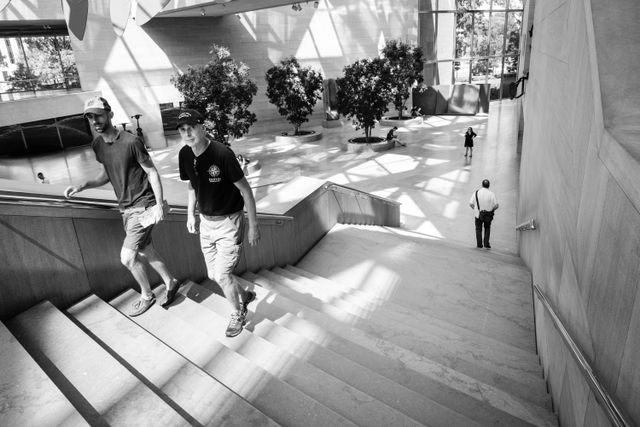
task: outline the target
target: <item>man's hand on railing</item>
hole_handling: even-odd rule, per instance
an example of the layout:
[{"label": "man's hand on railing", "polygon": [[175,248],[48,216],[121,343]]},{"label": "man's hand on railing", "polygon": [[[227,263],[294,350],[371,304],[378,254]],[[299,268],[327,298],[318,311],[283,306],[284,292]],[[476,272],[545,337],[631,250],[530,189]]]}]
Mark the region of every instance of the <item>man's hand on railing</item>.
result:
[{"label": "man's hand on railing", "polygon": [[65,198],[70,198],[77,193],[82,191],[84,186],[80,185],[76,185],[74,186],[70,186],[65,189],[64,194]]}]

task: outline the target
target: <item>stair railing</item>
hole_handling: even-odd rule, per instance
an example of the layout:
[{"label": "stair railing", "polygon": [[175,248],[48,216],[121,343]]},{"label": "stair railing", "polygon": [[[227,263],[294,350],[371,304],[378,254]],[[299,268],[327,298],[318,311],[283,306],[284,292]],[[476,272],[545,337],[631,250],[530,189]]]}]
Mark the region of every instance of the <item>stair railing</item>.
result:
[{"label": "stair railing", "polygon": [[[118,203],[111,200],[75,197],[70,200],[62,196],[56,196],[31,193],[14,192],[0,191],[0,203],[11,205],[34,206],[67,207],[85,209],[112,210],[119,211]],[[266,220],[278,225],[282,224],[283,218],[288,220],[288,217],[281,215],[257,213],[258,220]],[[187,215],[187,207],[178,205],[170,205],[168,214]]]},{"label": "stair railing", "polygon": [[610,394],[595,374],[591,366],[578,345],[573,339],[558,316],[544,292],[539,286],[533,284],[533,288],[536,296],[549,315],[554,325],[558,331],[562,339],[568,348],[571,355],[577,364],[579,369],[597,400],[603,408],[611,424],[616,427],[629,427],[634,426],[626,418],[612,399]]},{"label": "stair railing", "polygon": [[345,186],[337,184],[332,183],[328,183],[324,185],[325,189],[340,193],[359,197],[365,199],[373,199],[378,200],[390,205],[395,206],[400,206],[400,203],[378,196]]},{"label": "stair railing", "polygon": [[531,219],[527,221],[516,226],[516,231],[523,231],[536,230],[537,226],[535,221],[532,217]]}]

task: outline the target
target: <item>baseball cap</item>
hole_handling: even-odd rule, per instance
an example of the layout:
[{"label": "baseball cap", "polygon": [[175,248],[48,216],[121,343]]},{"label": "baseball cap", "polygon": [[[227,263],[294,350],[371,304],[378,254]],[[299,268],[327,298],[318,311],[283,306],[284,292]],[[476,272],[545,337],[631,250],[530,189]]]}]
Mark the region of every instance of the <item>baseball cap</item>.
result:
[{"label": "baseball cap", "polygon": [[188,124],[192,126],[196,124],[201,124],[204,122],[204,118],[201,113],[195,110],[191,109],[184,109],[178,114],[176,128],[177,129],[184,124]]},{"label": "baseball cap", "polygon": [[105,98],[97,96],[90,98],[85,101],[84,110],[84,114],[91,113],[100,114],[111,111],[111,107]]}]

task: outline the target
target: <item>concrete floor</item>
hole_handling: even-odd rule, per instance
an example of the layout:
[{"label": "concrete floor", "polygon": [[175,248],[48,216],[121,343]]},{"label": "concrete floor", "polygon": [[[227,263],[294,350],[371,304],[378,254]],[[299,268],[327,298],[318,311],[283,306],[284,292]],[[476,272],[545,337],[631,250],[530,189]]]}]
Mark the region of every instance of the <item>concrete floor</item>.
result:
[{"label": "concrete floor", "polygon": [[[234,151],[260,163],[261,169],[247,177],[258,200],[279,184],[298,176],[307,176],[346,185],[400,202],[402,228],[475,247],[473,214],[468,205],[469,199],[484,178],[490,179],[500,205],[492,229],[492,246],[495,251],[517,253],[517,245],[515,228],[519,162],[515,101],[491,102],[489,116],[429,116],[421,126],[399,129],[400,139],[408,145],[381,153],[369,152],[357,154],[344,152],[340,146],[342,141],[363,134],[349,125],[333,129],[313,128],[323,132],[323,139],[305,144],[278,143],[273,135],[250,136],[233,142]],[[55,154],[24,159],[0,159],[0,178],[34,183],[37,171],[43,171],[52,184],[49,190],[62,191],[66,185],[96,175],[96,165],[90,147],[82,147]],[[176,137],[168,137],[168,148],[152,151],[152,157],[162,176],[167,197],[173,204],[186,200],[186,185],[179,180],[177,169],[177,153],[182,145]],[[473,158],[464,157],[463,134],[470,125],[477,134]],[[377,126],[372,134],[384,136],[389,128]]]}]

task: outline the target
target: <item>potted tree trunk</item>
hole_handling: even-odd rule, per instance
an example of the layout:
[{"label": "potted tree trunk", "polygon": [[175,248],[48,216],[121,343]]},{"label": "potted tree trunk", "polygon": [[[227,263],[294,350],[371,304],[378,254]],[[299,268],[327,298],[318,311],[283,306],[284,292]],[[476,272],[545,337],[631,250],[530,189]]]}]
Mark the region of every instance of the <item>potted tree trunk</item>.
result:
[{"label": "potted tree trunk", "polygon": [[345,147],[347,151],[357,152],[369,149],[376,151],[386,150],[392,148],[394,143],[382,137],[371,136],[372,130],[387,110],[393,96],[393,84],[391,70],[387,61],[381,58],[356,60],[353,64],[344,67],[344,77],[337,79],[338,112],[351,120],[356,129],[364,129],[364,137],[351,138]]},{"label": "potted tree trunk", "polygon": [[308,116],[312,114],[314,107],[321,96],[323,79],[322,74],[309,67],[302,67],[295,57],[284,58],[279,64],[267,69],[266,76],[267,88],[266,95],[270,102],[276,106],[280,115],[284,116],[293,127],[293,132],[283,132],[275,139],[299,142],[306,142],[321,139],[321,132],[310,130],[301,131],[300,128],[303,123],[308,122]]}]

